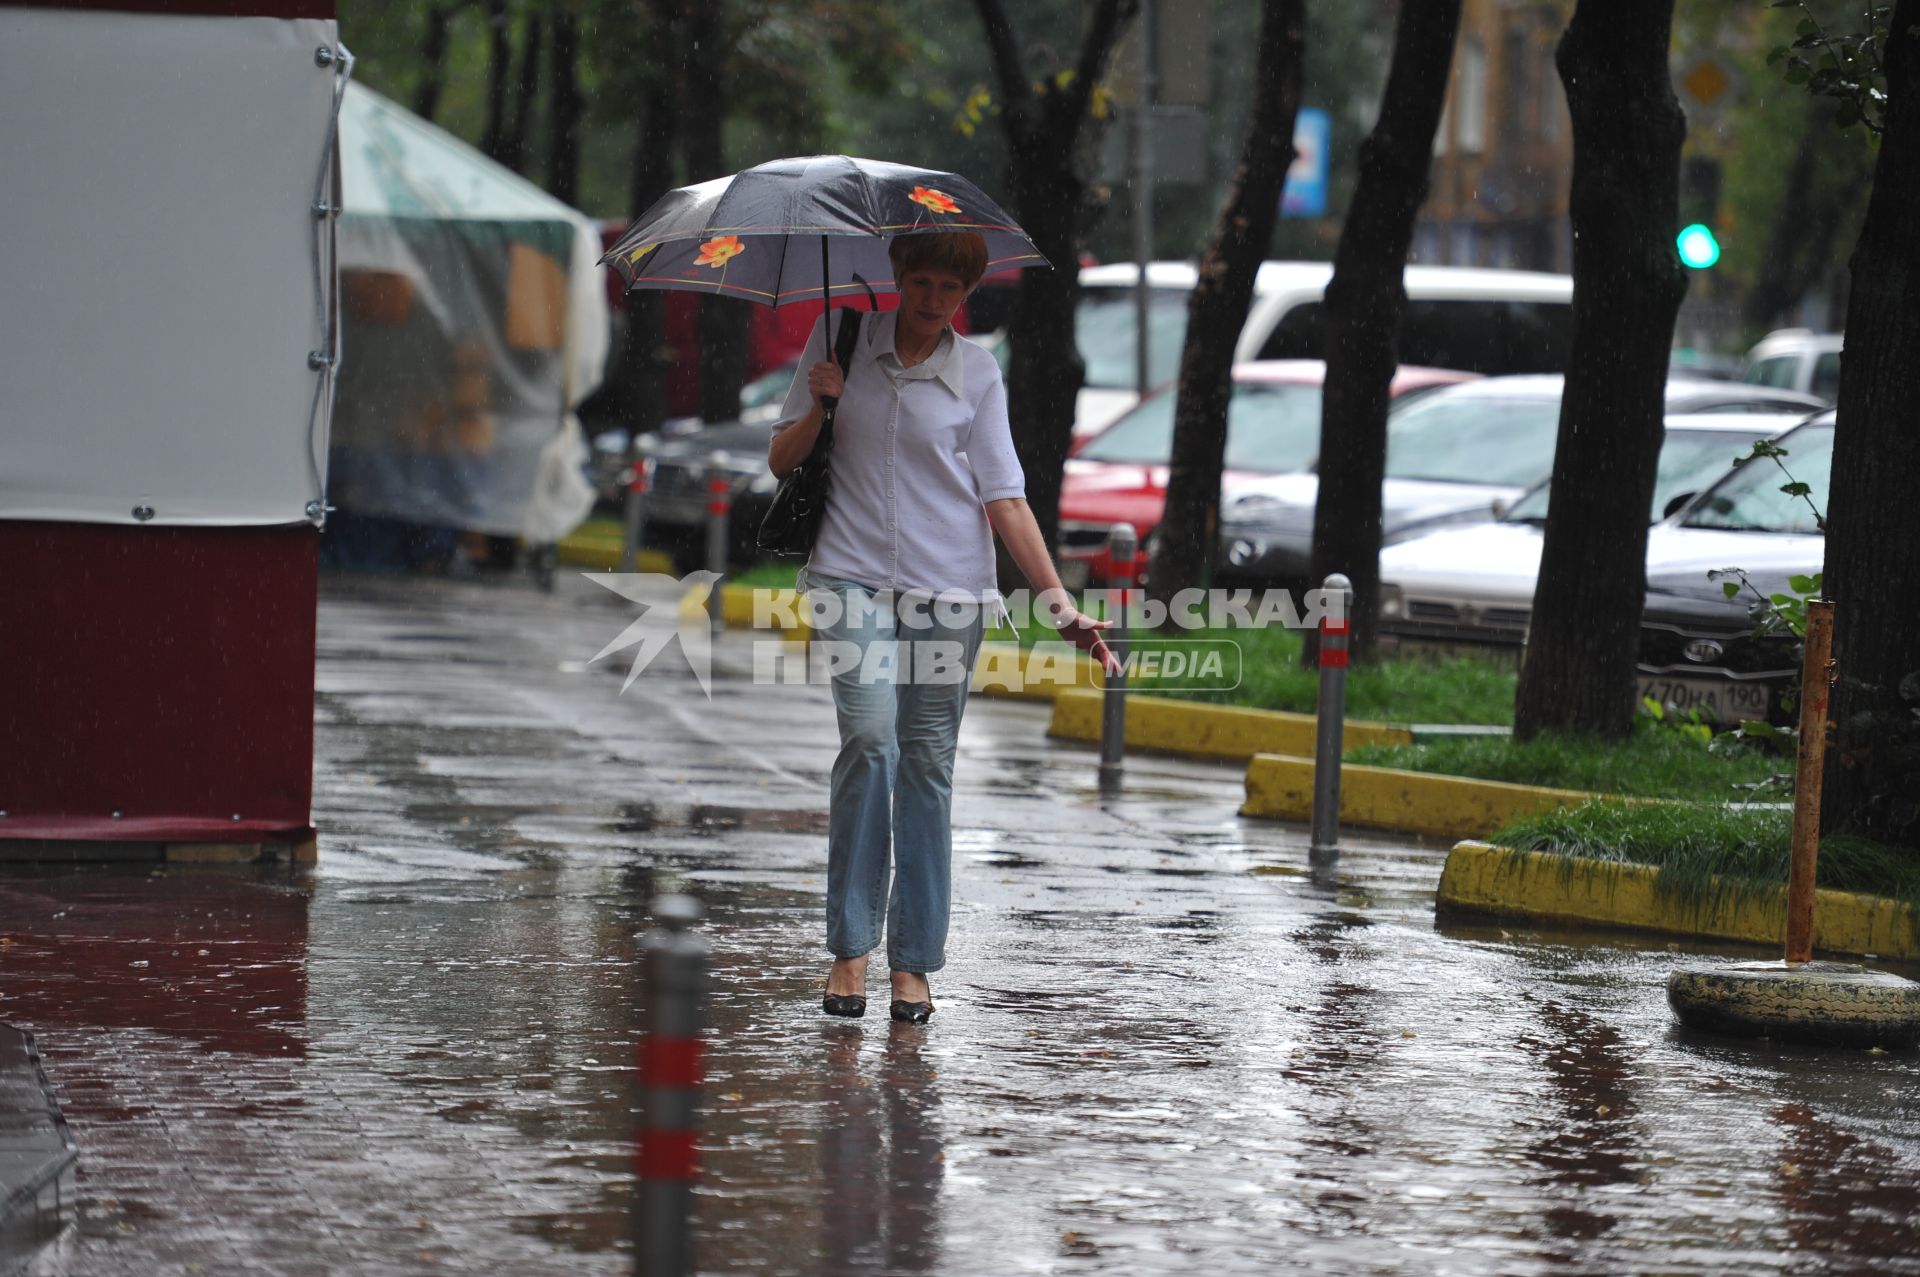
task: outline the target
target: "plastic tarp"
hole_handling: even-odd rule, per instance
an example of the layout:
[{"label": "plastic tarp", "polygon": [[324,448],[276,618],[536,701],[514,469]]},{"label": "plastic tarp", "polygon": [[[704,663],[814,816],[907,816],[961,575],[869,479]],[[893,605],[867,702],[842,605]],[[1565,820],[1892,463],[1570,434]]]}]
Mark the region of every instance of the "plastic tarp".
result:
[{"label": "plastic tarp", "polygon": [[316,65],[315,49],[337,43],[331,20],[173,16],[7,7],[0,31],[0,518],[152,525],[259,525],[303,522],[321,494],[325,428],[324,376],[308,359],[327,345],[325,235],[312,210],[325,167],[337,68]]},{"label": "plastic tarp", "polygon": [[334,418],[329,499],[344,511],[417,524],[551,542],[572,529],[591,507],[593,494],[582,473],[587,447],[572,409],[601,383],[609,346],[609,322],[597,227],[591,220],[454,137],[362,86],[352,85],[343,104],[340,145],[344,209],[338,228],[344,351]]}]

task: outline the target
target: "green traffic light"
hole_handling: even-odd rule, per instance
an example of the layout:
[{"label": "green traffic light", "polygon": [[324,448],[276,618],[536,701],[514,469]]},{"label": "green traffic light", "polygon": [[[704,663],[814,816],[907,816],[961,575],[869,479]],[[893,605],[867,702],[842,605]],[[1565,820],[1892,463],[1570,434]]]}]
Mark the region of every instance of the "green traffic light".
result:
[{"label": "green traffic light", "polygon": [[1721,257],[1721,248],[1712,230],[1704,224],[1696,223],[1684,228],[1678,235],[1676,241],[1679,257],[1685,266],[1695,269],[1711,268]]}]

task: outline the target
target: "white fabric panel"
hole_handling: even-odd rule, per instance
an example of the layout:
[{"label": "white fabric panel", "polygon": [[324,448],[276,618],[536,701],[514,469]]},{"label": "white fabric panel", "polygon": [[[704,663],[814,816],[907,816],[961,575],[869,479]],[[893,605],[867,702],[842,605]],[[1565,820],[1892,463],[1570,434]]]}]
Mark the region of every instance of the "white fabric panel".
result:
[{"label": "white fabric panel", "polygon": [[132,524],[135,506],[151,506],[155,525],[277,524],[302,521],[319,488],[315,451],[324,448],[325,420],[310,437],[318,377],[307,357],[326,343],[316,279],[312,206],[327,139],[335,73],[315,65],[314,50],[337,42],[333,21],[193,17],[3,8],[0,22],[0,517]]}]

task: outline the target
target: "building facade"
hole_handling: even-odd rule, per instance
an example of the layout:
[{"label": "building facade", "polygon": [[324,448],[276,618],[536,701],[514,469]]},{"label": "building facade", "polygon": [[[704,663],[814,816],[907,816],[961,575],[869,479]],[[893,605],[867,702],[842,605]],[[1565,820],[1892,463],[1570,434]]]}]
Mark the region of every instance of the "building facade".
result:
[{"label": "building facade", "polygon": [[1479,266],[1566,272],[1572,267],[1568,201],[1572,161],[1571,126],[1553,52],[1571,14],[1571,0],[1465,0],[1445,108],[1437,134],[1429,195],[1416,229],[1411,260],[1424,264]]}]

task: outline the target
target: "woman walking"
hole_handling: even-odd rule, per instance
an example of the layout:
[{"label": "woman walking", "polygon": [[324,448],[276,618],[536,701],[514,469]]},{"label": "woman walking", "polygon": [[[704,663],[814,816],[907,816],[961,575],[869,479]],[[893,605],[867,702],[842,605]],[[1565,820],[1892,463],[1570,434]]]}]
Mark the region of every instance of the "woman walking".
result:
[{"label": "woman walking", "polygon": [[1001,372],[991,353],[952,332],[951,318],[986,270],[987,244],[972,231],[897,236],[888,246],[901,305],[893,312],[865,316],[846,374],[830,359],[797,371],[770,445],[770,469],[782,478],[807,457],[822,426],[822,397],[838,397],[832,452],[832,495],[799,586],[818,620],[815,639],[827,643],[841,746],[832,770],[828,846],[827,941],[834,958],[823,1004],[828,1015],[863,1016],[868,955],[885,937],[894,1019],[923,1024],[934,1011],[927,975],[943,968],[950,908],[951,782],[958,732],[988,606],[998,606],[993,538],[996,532],[1062,632],[1106,665],[1114,663],[1093,621],[1071,606],[1024,495],[1024,477],[1012,444]]}]

